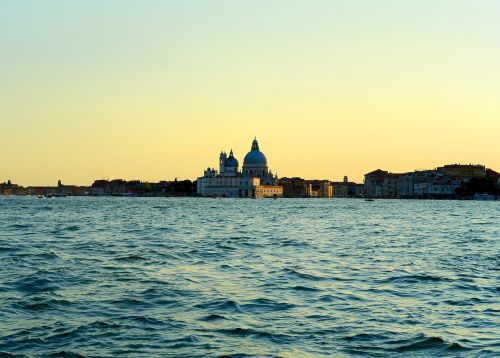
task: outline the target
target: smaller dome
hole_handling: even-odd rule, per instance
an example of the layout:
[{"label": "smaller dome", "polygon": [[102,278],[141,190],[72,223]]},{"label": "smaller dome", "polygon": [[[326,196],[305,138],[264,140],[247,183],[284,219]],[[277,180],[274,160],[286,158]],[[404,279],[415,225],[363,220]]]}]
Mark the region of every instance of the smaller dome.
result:
[{"label": "smaller dome", "polygon": [[229,167],[233,167],[237,168],[239,165],[239,164],[238,160],[234,157],[232,149],[229,156],[224,162],[224,165],[227,169]]},{"label": "smaller dome", "polygon": [[226,168],[231,167],[238,167],[239,165],[238,161],[234,157],[230,157],[225,160],[224,165]]}]

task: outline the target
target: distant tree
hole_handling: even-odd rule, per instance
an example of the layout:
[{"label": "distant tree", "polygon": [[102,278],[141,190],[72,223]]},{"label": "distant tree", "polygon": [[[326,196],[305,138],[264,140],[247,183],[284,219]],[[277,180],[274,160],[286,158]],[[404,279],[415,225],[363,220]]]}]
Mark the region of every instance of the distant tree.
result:
[{"label": "distant tree", "polygon": [[174,182],[171,182],[167,187],[167,192],[174,195],[182,195],[180,196],[189,195],[193,195],[196,190],[196,185],[192,182],[189,180],[181,180],[183,181],[174,180]]},{"label": "distant tree", "polygon": [[150,183],[146,182],[144,183],[142,183],[142,191],[145,192],[150,192],[152,191],[152,187]]}]

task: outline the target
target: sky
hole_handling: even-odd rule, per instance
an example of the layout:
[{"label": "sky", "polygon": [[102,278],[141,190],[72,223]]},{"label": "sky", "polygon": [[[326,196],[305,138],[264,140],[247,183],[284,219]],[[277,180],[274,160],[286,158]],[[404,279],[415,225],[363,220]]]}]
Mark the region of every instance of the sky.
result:
[{"label": "sky", "polygon": [[218,166],[219,151],[233,149],[241,165],[255,135],[268,159],[269,167],[280,176],[298,176],[310,179],[341,180],[344,175],[361,182],[364,174],[378,168],[398,173],[454,163],[479,163],[500,171],[500,1],[424,0],[342,0],[257,0],[247,1],[221,0],[135,1],[119,0],[52,1],[0,0],[0,182],[9,180],[22,185],[55,185],[59,178],[66,184],[90,185],[94,179],[136,179],[151,181],[201,177],[205,168]]}]

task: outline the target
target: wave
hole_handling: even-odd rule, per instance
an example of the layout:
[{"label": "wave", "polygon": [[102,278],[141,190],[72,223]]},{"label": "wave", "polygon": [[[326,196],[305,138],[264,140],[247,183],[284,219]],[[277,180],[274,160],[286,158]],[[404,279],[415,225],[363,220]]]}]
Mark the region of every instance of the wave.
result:
[{"label": "wave", "polygon": [[66,340],[72,340],[90,334],[97,334],[100,336],[105,336],[113,334],[124,326],[118,324],[112,323],[108,323],[101,321],[93,321],[95,322],[85,323],[80,325],[76,327],[72,327],[68,329],[59,329],[57,333],[51,335],[45,338],[44,341],[46,344],[55,342],[59,343]]},{"label": "wave", "polygon": [[37,255],[40,258],[48,259],[52,259],[59,258],[59,255],[52,251],[47,251],[49,252],[43,252]]},{"label": "wave", "polygon": [[80,354],[69,351],[59,351],[61,352],[53,353],[46,356],[48,357],[52,357],[69,358],[85,358],[85,356]]},{"label": "wave", "polygon": [[223,320],[227,320],[227,318],[221,315],[215,314],[212,314],[205,316],[199,319],[199,320],[204,321],[210,322],[214,321]]},{"label": "wave", "polygon": [[25,357],[24,355],[20,355],[9,353],[2,351],[0,351],[0,358],[18,358]]},{"label": "wave", "polygon": [[321,291],[320,289],[313,287],[304,286],[300,285],[296,285],[298,286],[293,286],[292,289],[297,291],[301,291],[314,292]]},{"label": "wave", "polygon": [[294,269],[288,268],[286,268],[281,271],[288,275],[307,280],[317,281],[326,280],[327,278],[320,276],[301,272]]},{"label": "wave", "polygon": [[279,302],[272,300],[264,298],[259,298],[250,301],[247,303],[241,305],[242,309],[246,312],[246,311],[254,313],[258,313],[276,311],[280,311],[289,310],[295,307],[294,304]]},{"label": "wave", "polygon": [[31,228],[35,227],[34,226],[33,224],[12,224],[7,227],[9,229],[17,230],[21,230]]},{"label": "wave", "polygon": [[231,312],[235,312],[242,313],[243,311],[239,304],[235,301],[227,299],[218,299],[220,300],[215,300],[207,302],[196,304],[194,307],[205,310],[224,311]]},{"label": "wave", "polygon": [[6,247],[8,246],[0,246],[0,253],[4,252],[17,251],[21,250],[21,248],[12,246]]},{"label": "wave", "polygon": [[55,309],[59,309],[63,306],[67,306],[72,304],[72,302],[68,300],[49,298],[51,299],[35,298],[37,299],[24,300],[17,303],[21,308],[31,311],[38,311]]},{"label": "wave", "polygon": [[473,298],[466,299],[462,300],[448,300],[442,301],[445,303],[454,306],[472,306],[482,302],[482,300],[478,298],[473,297]]},{"label": "wave", "polygon": [[131,255],[114,258],[114,260],[119,261],[142,261],[147,259],[139,255],[133,254],[131,254]]},{"label": "wave", "polygon": [[66,233],[71,233],[76,232],[81,230],[81,227],[77,225],[69,225],[71,226],[66,226],[58,227],[51,231],[50,232],[51,234],[56,235],[62,235]]},{"label": "wave", "polygon": [[124,321],[131,321],[139,323],[143,325],[159,326],[164,325],[167,323],[157,318],[146,316],[132,316],[128,317],[123,316],[125,317],[120,317],[119,320]]},{"label": "wave", "polygon": [[345,350],[356,355],[377,355],[386,356],[390,352],[406,353],[404,355],[415,354],[419,351],[424,351],[426,355],[433,356],[440,356],[444,354],[448,351],[454,351],[467,350],[469,349],[457,343],[449,343],[440,337],[420,335],[414,338],[401,340],[393,339],[400,334],[393,332],[386,332],[382,333],[361,333],[342,338],[350,343],[349,345],[353,344],[355,346],[346,348]]},{"label": "wave", "polygon": [[174,228],[170,227],[156,227],[155,230],[165,233],[175,233],[178,231]]},{"label": "wave", "polygon": [[387,339],[387,336],[383,334],[367,333],[361,333],[357,334],[343,337],[344,340],[348,341],[361,342],[377,340],[382,340]]},{"label": "wave", "polygon": [[454,280],[444,277],[437,276],[422,274],[418,275],[406,275],[394,277],[389,278],[381,281],[381,283],[417,283],[438,282],[450,282]]},{"label": "wave", "polygon": [[235,328],[229,328],[216,330],[215,332],[220,333],[231,336],[240,337],[245,337],[252,336],[259,339],[266,339],[271,341],[277,343],[283,344],[292,341],[292,336],[285,334],[280,333],[276,333],[248,328],[237,327]]},{"label": "wave", "polygon": [[328,294],[324,295],[319,298],[319,301],[324,302],[344,301],[348,300],[347,299],[343,297],[339,296],[335,296]]},{"label": "wave", "polygon": [[461,350],[466,348],[457,343],[450,344],[446,342],[441,338],[432,336],[433,337],[420,337],[415,339],[407,344],[398,347],[392,350],[400,352],[408,352],[420,350],[445,349],[446,350]]},{"label": "wave", "polygon": [[169,350],[178,350],[184,348],[189,348],[191,351],[196,344],[196,348],[200,348],[208,350],[213,347],[207,344],[201,345],[199,344],[200,340],[197,336],[193,335],[188,335],[183,337],[171,340],[169,340],[165,343],[169,343],[171,344],[165,347]]},{"label": "wave", "polygon": [[60,289],[61,287],[52,280],[42,277],[37,277],[48,273],[39,271],[38,272],[29,276],[18,281],[15,285],[18,291],[29,294],[33,294],[38,293],[55,291]]},{"label": "wave", "polygon": [[123,308],[134,307],[141,307],[150,306],[152,302],[137,299],[135,298],[127,297],[120,299],[111,301],[111,305],[119,306]]}]

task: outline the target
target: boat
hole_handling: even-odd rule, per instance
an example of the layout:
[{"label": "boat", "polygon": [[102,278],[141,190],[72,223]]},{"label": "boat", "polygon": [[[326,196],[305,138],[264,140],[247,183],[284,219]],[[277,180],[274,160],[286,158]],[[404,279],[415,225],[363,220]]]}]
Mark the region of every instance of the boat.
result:
[{"label": "boat", "polygon": [[373,199],[375,198],[365,198],[365,201],[370,201],[370,202],[375,200]]},{"label": "boat", "polygon": [[485,193],[476,193],[473,198],[473,200],[484,201],[490,201],[495,200],[495,197],[496,196]]}]

